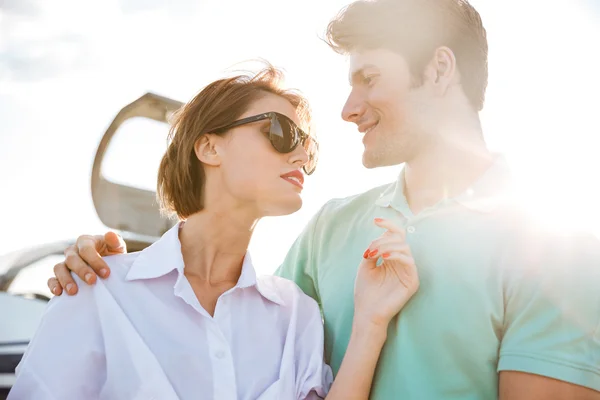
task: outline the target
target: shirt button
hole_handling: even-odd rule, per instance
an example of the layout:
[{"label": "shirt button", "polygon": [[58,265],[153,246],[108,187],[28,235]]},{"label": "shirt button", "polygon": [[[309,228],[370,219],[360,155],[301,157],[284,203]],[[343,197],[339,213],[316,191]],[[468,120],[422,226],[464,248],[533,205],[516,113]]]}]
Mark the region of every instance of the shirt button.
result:
[{"label": "shirt button", "polygon": [[223,351],[219,351],[215,353],[215,357],[218,359],[223,359],[225,356],[225,352]]},{"label": "shirt button", "polygon": [[411,226],[407,227],[407,232],[409,233],[413,233],[415,232],[415,228],[414,226]]}]

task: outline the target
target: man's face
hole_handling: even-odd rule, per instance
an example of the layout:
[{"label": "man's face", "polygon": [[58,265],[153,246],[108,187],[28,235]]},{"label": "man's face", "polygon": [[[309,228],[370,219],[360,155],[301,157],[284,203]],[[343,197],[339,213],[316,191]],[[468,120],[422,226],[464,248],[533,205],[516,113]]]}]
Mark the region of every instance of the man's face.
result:
[{"label": "man's face", "polygon": [[359,131],[364,134],[363,141],[364,146],[363,165],[368,168],[395,165],[409,161],[423,149],[428,140],[426,120],[432,95],[426,85],[414,87],[408,64],[404,58],[398,54],[386,49],[372,49],[350,53],[350,81],[352,90],[342,111],[342,118],[346,121],[355,123]]}]

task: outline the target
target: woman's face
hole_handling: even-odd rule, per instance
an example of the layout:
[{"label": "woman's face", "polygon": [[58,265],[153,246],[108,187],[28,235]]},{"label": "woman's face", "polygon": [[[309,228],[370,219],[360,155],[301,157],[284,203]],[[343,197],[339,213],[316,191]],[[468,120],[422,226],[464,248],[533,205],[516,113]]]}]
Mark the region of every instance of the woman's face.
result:
[{"label": "woman's face", "polygon": [[[232,128],[224,135],[216,138],[219,157],[219,165],[214,171],[219,178],[219,198],[223,200],[228,199],[237,207],[248,207],[261,216],[273,216],[290,214],[300,209],[302,205],[301,195],[304,177],[302,167],[309,159],[303,146],[299,145],[292,152],[285,154],[277,152],[268,139],[270,123],[267,119]],[[240,119],[268,112],[277,112],[286,116],[302,128],[294,106],[285,98],[266,92],[263,97],[255,101]]]}]

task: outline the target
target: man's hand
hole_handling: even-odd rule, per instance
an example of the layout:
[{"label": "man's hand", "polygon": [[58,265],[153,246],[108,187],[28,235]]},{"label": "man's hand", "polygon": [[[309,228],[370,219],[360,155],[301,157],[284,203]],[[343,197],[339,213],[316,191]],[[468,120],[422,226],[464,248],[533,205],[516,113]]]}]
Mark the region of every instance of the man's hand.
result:
[{"label": "man's hand", "polygon": [[[355,322],[360,323],[366,322],[381,326],[386,329],[389,322],[402,308],[417,291],[419,287],[419,279],[416,267],[409,247],[406,243],[404,231],[388,220],[375,219],[375,224],[387,230],[381,237],[373,241],[365,253],[357,273],[354,292],[355,306]],[[381,257],[382,261],[378,267],[377,260]]]},{"label": "man's hand", "polygon": [[108,232],[103,236],[99,235],[95,236],[85,235],[78,237],[76,244],[68,247],[64,253],[65,257],[65,261],[55,265],[54,269],[55,277],[50,278],[47,284],[53,294],[58,296],[62,294],[64,288],[69,295],[77,294],[78,288],[71,275],[71,271],[77,274],[81,279],[89,284],[94,284],[96,281],[96,275],[106,279],[110,274],[110,269],[101,257],[110,255],[126,253],[127,251],[125,242],[119,235],[113,232]]}]

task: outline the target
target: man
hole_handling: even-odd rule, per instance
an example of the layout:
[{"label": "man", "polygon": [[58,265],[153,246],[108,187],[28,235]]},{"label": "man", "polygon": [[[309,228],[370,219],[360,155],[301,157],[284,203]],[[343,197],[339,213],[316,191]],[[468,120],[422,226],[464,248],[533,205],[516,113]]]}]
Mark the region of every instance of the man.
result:
[{"label": "man", "polygon": [[[373,383],[371,399],[600,399],[600,246],[597,240],[587,236],[555,235],[538,230],[511,200],[510,175],[503,159],[486,149],[478,114],[484,102],[487,79],[487,38],[477,11],[464,0],[379,0],[353,2],[328,25],[327,41],[334,50],[350,57],[350,80],[352,89],[341,115],[346,121],[355,123],[364,136],[363,164],[368,168],[405,164],[398,181],[353,197],[330,200],[309,223],[276,273],[293,280],[320,304],[324,318],[327,360],[337,374],[351,333],[353,283],[362,251],[379,233],[372,223],[374,217],[390,218],[403,226],[422,281],[420,291],[391,324]],[[125,250],[114,235],[103,237],[81,236],[76,247],[66,249],[67,266],[88,283],[106,266],[97,256]],[[66,286],[71,295],[77,290],[64,263],[54,269],[62,285],[52,278],[48,284],[59,295]]]}]

